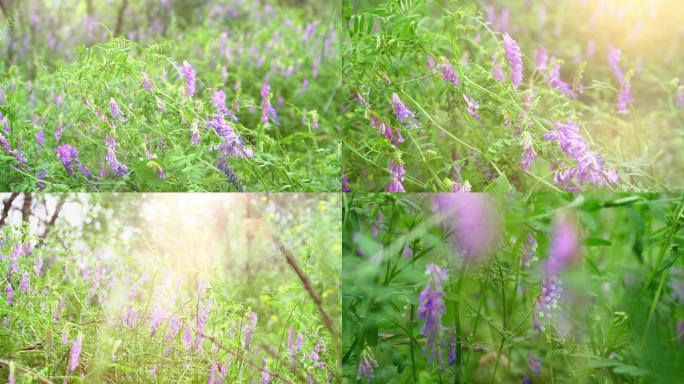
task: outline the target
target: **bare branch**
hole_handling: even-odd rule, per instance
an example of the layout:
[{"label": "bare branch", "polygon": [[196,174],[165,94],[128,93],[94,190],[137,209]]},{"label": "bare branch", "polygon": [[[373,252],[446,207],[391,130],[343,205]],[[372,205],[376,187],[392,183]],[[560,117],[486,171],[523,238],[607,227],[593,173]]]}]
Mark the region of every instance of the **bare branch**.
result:
[{"label": "bare branch", "polygon": [[4,225],[7,218],[8,218],[9,212],[14,201],[19,194],[20,193],[12,193],[4,202],[3,201],[4,205],[2,213],[2,217],[0,219],[0,227]]},{"label": "bare branch", "polygon": [[42,235],[41,234],[41,239],[37,246],[38,247],[42,246],[50,232],[55,224],[57,219],[59,216],[66,199],[65,195],[60,195],[59,201],[57,203],[55,210],[52,215],[50,221],[46,223],[46,226]]},{"label": "bare branch", "polygon": [[24,200],[23,202],[21,211],[22,215],[22,222],[27,223],[28,223],[29,220],[31,215],[31,206],[33,198],[31,194],[32,193],[24,193]]},{"label": "bare branch", "polygon": [[322,300],[314,290],[308,277],[300,268],[291,252],[286,248],[278,238],[274,237],[273,239],[280,251],[285,257],[287,262],[297,275],[310,297],[314,302],[320,314],[324,321],[326,327],[333,337],[333,339],[339,342],[338,334],[337,330],[328,314],[326,312],[323,307]]},{"label": "bare branch", "polygon": [[[29,369],[14,363],[15,367],[19,370],[33,377],[39,381],[45,384],[54,384],[53,382],[37,373]],[[3,364],[9,366],[11,362],[7,360],[1,359],[0,360],[0,364]]]}]

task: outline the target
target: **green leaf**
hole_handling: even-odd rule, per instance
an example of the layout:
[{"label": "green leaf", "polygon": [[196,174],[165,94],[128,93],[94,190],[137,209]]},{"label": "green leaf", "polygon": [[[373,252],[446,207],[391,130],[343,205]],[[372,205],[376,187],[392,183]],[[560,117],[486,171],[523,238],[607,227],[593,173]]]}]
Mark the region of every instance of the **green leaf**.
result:
[{"label": "green leaf", "polygon": [[613,243],[609,241],[604,239],[591,237],[590,237],[583,239],[583,241],[584,245],[589,247],[594,246],[609,246]]}]

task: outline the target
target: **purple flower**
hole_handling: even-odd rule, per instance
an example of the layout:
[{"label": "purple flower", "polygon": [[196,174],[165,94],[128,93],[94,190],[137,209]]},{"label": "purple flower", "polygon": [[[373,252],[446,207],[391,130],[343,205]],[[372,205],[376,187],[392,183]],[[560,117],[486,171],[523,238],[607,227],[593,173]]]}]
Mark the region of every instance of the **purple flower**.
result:
[{"label": "purple flower", "polygon": [[353,91],[352,93],[352,97],[357,100],[360,104],[364,106],[368,106],[369,105],[365,98],[358,92],[357,91]]},{"label": "purple flower", "polygon": [[554,223],[552,231],[552,239],[549,251],[549,255],[546,261],[546,273],[549,275],[556,275],[572,263],[575,257],[579,254],[580,246],[580,236],[573,222],[568,217],[559,217]]},{"label": "purple flower", "polygon": [[164,310],[157,304],[154,308],[151,315],[150,326],[150,336],[154,336],[164,317]]},{"label": "purple flower", "polygon": [[194,68],[186,61],[184,61],[180,71],[182,75],[185,80],[185,86],[186,94],[190,97],[194,96],[196,89],[196,73]]},{"label": "purple flower", "polygon": [[407,243],[404,248],[402,252],[402,257],[403,257],[408,260],[410,260],[413,256],[413,251],[408,243]]},{"label": "purple flower", "polygon": [[526,238],[525,242],[523,245],[523,257],[521,263],[523,267],[530,267],[532,262],[537,260],[537,252],[536,254],[538,244],[532,233],[529,233]]},{"label": "purple flower", "polygon": [[[569,84],[565,83],[561,78],[560,73],[560,63],[556,61],[547,76],[547,81],[550,86],[554,88],[558,89],[569,97],[577,100],[577,95],[571,90]],[[555,61],[555,58],[551,57],[551,62]]]},{"label": "purple flower", "polygon": [[348,193],[352,192],[351,188],[349,188],[348,184],[348,180],[345,174],[342,174],[342,192],[347,193]]},{"label": "purple flower", "polygon": [[199,144],[201,140],[200,133],[196,122],[192,122],[194,123],[191,126],[191,142],[194,146],[195,145]]},{"label": "purple flower", "polygon": [[503,38],[504,42],[504,48],[508,63],[511,82],[516,89],[521,85],[523,77],[523,62],[520,48],[516,41],[513,39],[506,33]]},{"label": "purple flower", "polygon": [[12,286],[10,282],[9,281],[6,285],[5,289],[6,299],[7,303],[11,305],[14,301],[14,291]]},{"label": "purple flower", "polygon": [[533,318],[534,327],[537,332],[543,332],[545,329],[543,322],[548,322],[552,316],[552,312],[558,307],[558,303],[562,292],[562,284],[560,280],[557,276],[548,276],[543,279],[540,295],[537,300],[536,305],[536,313],[534,313]]},{"label": "purple flower", "polygon": [[450,82],[458,86],[461,83],[452,65],[443,57],[441,60],[440,66],[439,68],[442,73],[443,80],[448,83]]},{"label": "purple flower", "polygon": [[78,153],[76,148],[68,144],[64,144],[57,147],[56,150],[58,156],[63,166],[67,171],[69,175],[73,177],[75,173],[72,167],[72,164],[77,166],[86,177],[90,179],[91,175],[90,172],[81,164],[78,158]]},{"label": "purple flower", "polygon": [[16,158],[19,163],[22,164],[26,162],[26,160],[20,151],[16,151],[11,149],[10,145],[7,139],[0,132],[0,146],[2,149],[4,151]]},{"label": "purple flower", "polygon": [[147,74],[143,74],[142,80],[141,80],[143,88],[147,91],[149,92],[153,92],[154,91],[154,87],[151,82]]},{"label": "purple flower", "polygon": [[502,67],[501,66],[498,61],[499,60],[495,60],[493,63],[492,71],[492,75],[498,82],[503,83],[505,79],[505,74]]},{"label": "purple flower", "polygon": [[619,179],[616,171],[605,167],[605,163],[600,154],[590,151],[588,144],[579,132],[580,128],[570,120],[566,123],[556,122],[557,130],[547,132],[543,137],[547,140],[554,140],[558,142],[563,152],[575,160],[576,166],[568,170],[556,172],[556,181],[567,185],[574,176],[580,183],[588,183],[597,185],[612,184],[618,183]]},{"label": "purple flower", "polygon": [[40,276],[43,264],[43,259],[40,257],[36,257],[34,267],[34,273],[38,276]]},{"label": "purple flower", "polygon": [[624,75],[619,67],[619,63],[621,54],[621,50],[619,48],[611,47],[609,49],[609,62],[614,72],[620,83],[624,83]]},{"label": "purple flower", "polygon": [[617,112],[621,114],[628,114],[628,105],[634,105],[634,99],[631,94],[631,80],[628,76],[623,83],[622,81],[620,92],[618,93],[617,106]]},{"label": "purple flower", "polygon": [[111,97],[110,100],[110,107],[111,113],[113,117],[119,119],[123,119],[123,114],[118,105],[113,97]]},{"label": "purple flower", "polygon": [[536,355],[531,353],[528,353],[528,367],[535,375],[539,375],[541,372],[541,362],[539,356]]},{"label": "purple flower", "polygon": [[429,360],[433,362],[436,357],[441,361],[441,351],[440,340],[443,329],[442,322],[442,317],[446,310],[443,300],[443,293],[442,284],[447,276],[447,271],[434,264],[429,264],[426,268],[426,275],[430,275],[428,281],[424,289],[419,296],[419,303],[420,307],[419,318],[426,321],[421,330],[422,335],[427,338],[423,351],[423,353],[429,353]]},{"label": "purple flower", "polygon": [[182,340],[183,345],[185,349],[189,349],[191,345],[192,341],[192,336],[190,326],[186,325],[183,335]]},{"label": "purple flower", "polygon": [[54,135],[56,141],[60,141],[64,131],[64,128],[61,119],[57,121],[57,123]]},{"label": "purple flower", "polygon": [[219,89],[214,92],[211,101],[213,105],[216,109],[218,113],[225,114],[228,112],[226,106],[226,95],[224,91]]},{"label": "purple flower", "polygon": [[72,374],[78,366],[80,361],[80,357],[82,346],[83,336],[80,332],[76,339],[72,344],[70,352],[70,358],[68,368],[68,373]]},{"label": "purple flower", "polygon": [[[8,384],[16,384],[15,377],[14,363],[9,366],[9,373],[8,380]],[[0,93],[1,95],[1,91],[0,89]]]},{"label": "purple flower", "polygon": [[266,83],[262,86],[261,91],[262,102],[261,100],[262,115],[261,122],[266,125],[269,121],[269,117],[275,125],[279,125],[279,121],[276,112],[271,103],[272,96],[270,92],[270,85]]},{"label": "purple flower", "polygon": [[271,377],[270,373],[266,370],[267,366],[267,362],[266,359],[263,359],[262,366],[261,375],[261,379],[260,383],[263,384],[270,384],[271,382]]},{"label": "purple flower", "polygon": [[450,343],[450,348],[448,356],[448,361],[449,365],[453,366],[456,364],[457,350],[457,343],[455,342]]},{"label": "purple flower", "polygon": [[295,328],[291,325],[288,330],[288,336],[287,343],[291,361],[294,363],[296,357],[296,353],[294,341]]},{"label": "purple flower", "polygon": [[386,187],[385,191],[391,193],[401,193],[405,192],[402,182],[404,181],[405,170],[402,164],[398,163],[393,159],[388,169],[391,174],[391,181]]},{"label": "purple flower", "polygon": [[244,340],[243,346],[246,350],[250,350],[251,344],[253,337],[253,333],[257,324],[257,314],[254,312],[249,312],[248,315],[249,319],[247,324],[245,325]]},{"label": "purple flower", "polygon": [[530,165],[535,159],[536,161],[537,156],[536,152],[533,146],[532,139],[529,133],[526,130],[522,135],[523,151],[521,160],[520,164],[521,168],[525,170],[529,170]]},{"label": "purple flower", "polygon": [[29,287],[29,274],[28,272],[24,272],[22,276],[22,278],[20,282],[20,291],[21,293],[25,293],[28,291]]},{"label": "purple flower", "polygon": [[1,88],[0,89],[0,104],[5,104],[6,106],[7,102],[7,101]]},{"label": "purple flower", "polygon": [[466,263],[478,261],[486,256],[497,247],[499,240],[499,221],[494,204],[486,194],[456,193],[439,193],[434,196],[433,200],[435,211],[440,217],[442,225],[450,243]]},{"label": "purple flower", "polygon": [[398,120],[403,122],[410,117],[416,116],[406,107],[397,94],[398,93],[393,93],[391,99],[391,100],[395,115]]},{"label": "purple flower", "polygon": [[369,348],[364,348],[361,354],[357,371],[356,378],[357,381],[361,380],[362,377],[364,377],[370,382],[374,379],[374,370],[378,368],[379,366],[372,353]]},{"label": "purple flower", "polygon": [[115,153],[115,149],[117,145],[116,141],[112,138],[106,139],[107,150],[106,161],[112,171],[121,177],[128,173],[128,170],[127,166],[118,161]]},{"label": "purple flower", "polygon": [[463,95],[464,99],[466,103],[466,111],[475,119],[479,121],[481,119],[479,115],[478,116],[477,111],[479,108],[479,102],[473,100],[464,94]]},{"label": "purple flower", "polygon": [[537,50],[535,56],[535,63],[536,67],[540,70],[546,70],[548,62],[548,58],[547,53],[544,47],[540,46]]},{"label": "purple flower", "polygon": [[42,130],[38,130],[35,134],[34,136],[36,140],[40,145],[44,146],[45,144],[44,132]]}]

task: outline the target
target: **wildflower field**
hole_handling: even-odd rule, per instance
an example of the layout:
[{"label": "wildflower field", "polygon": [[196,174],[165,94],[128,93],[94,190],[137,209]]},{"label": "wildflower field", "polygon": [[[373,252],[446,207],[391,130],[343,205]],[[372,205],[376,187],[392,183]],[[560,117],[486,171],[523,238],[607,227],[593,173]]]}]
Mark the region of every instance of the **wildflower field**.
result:
[{"label": "wildflower field", "polygon": [[346,190],[399,192],[450,191],[649,191],[678,190],[684,186],[684,142],[682,132],[684,124],[684,18],[679,1],[661,0],[623,1],[612,0],[552,1],[495,0],[491,1],[403,0],[347,0],[343,1],[344,39],[342,56],[345,91],[349,93],[343,136],[343,168]]},{"label": "wildflower field", "polygon": [[677,383],[684,382],[684,257],[684,196],[661,194],[567,194],[475,194],[345,195],[343,217],[343,376],[350,381],[388,383]]},{"label": "wildflower field", "polygon": [[3,195],[3,204],[10,207],[0,219],[0,382],[19,383],[316,383],[339,382],[340,298],[340,200],[338,196],[196,195],[53,195]]},{"label": "wildflower field", "polygon": [[277,1],[256,2],[237,0],[185,1],[4,1],[0,21],[0,100],[0,191],[340,191],[340,126],[343,98],[340,87],[338,29],[341,11],[334,3],[307,1],[289,4]]}]

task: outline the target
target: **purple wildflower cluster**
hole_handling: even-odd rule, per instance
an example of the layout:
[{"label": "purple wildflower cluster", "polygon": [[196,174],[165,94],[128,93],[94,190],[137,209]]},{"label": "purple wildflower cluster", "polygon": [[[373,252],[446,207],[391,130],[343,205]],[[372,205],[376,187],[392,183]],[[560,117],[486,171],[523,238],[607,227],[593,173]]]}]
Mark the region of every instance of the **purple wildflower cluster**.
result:
[{"label": "purple wildflower cluster", "polygon": [[391,182],[387,186],[385,191],[391,193],[401,193],[405,192],[405,190],[402,183],[404,179],[405,171],[403,165],[399,163],[395,160],[392,161],[388,169],[389,169],[391,176]]},{"label": "purple wildflower cluster", "polygon": [[195,95],[196,89],[196,72],[194,68],[186,61],[184,61],[181,67],[180,71],[182,76],[185,80],[185,89],[187,96],[191,97]]},{"label": "purple wildflower cluster", "polygon": [[463,97],[465,101],[466,105],[466,110],[474,119],[479,121],[482,118],[478,115],[477,111],[479,108],[479,102],[472,99],[467,96],[468,95],[463,94]]},{"label": "purple wildflower cluster", "polygon": [[262,113],[261,122],[264,124],[268,124],[270,119],[275,125],[280,125],[276,111],[272,105],[271,102],[272,95],[270,89],[270,85],[266,82],[261,89],[261,96],[262,100],[261,103]]},{"label": "purple wildflower cluster", "polygon": [[499,243],[499,220],[493,203],[486,194],[440,193],[433,196],[434,211],[438,216],[451,244],[459,256],[467,263],[479,261],[490,253]]},{"label": "purple wildflower cluster", "polygon": [[442,57],[440,63],[439,68],[442,73],[442,77],[444,81],[448,83],[452,83],[457,86],[461,84],[460,80],[457,75],[455,70],[445,57]]},{"label": "purple wildflower cluster", "polygon": [[57,147],[56,150],[58,157],[62,164],[65,169],[72,178],[75,174],[72,165],[76,166],[86,178],[91,179],[92,175],[90,171],[81,163],[78,156],[78,152],[76,148],[68,144],[64,144]]},{"label": "purple wildflower cluster", "polygon": [[616,184],[620,180],[614,168],[607,168],[604,161],[599,153],[590,151],[588,144],[580,133],[580,127],[569,120],[567,123],[556,122],[556,130],[550,131],[545,134],[544,138],[549,141],[557,141],[564,153],[573,159],[575,164],[569,168],[556,170],[554,180],[557,184],[564,185],[567,190],[576,190],[580,188],[571,182],[574,178],[580,185],[586,183],[595,185]]},{"label": "purple wildflower cluster", "polygon": [[359,365],[357,370],[356,379],[358,381],[364,378],[370,382],[374,379],[374,372],[379,366],[376,360],[373,355],[372,351],[368,347],[363,349],[360,356]]},{"label": "purple wildflower cluster", "polygon": [[551,243],[545,265],[541,291],[536,304],[536,311],[533,317],[534,328],[539,332],[543,332],[545,328],[544,323],[550,320],[553,312],[558,306],[562,291],[562,283],[557,275],[570,265],[579,253],[580,249],[580,236],[573,222],[567,217],[563,216],[556,219],[552,228]]},{"label": "purple wildflower cluster", "polygon": [[422,335],[427,338],[423,351],[424,353],[429,354],[429,360],[432,361],[439,358],[440,366],[442,357],[441,348],[441,336],[444,328],[442,324],[442,317],[446,310],[443,300],[443,289],[442,285],[447,277],[447,271],[434,264],[429,264],[426,268],[426,273],[429,277],[428,281],[424,289],[419,296],[419,301],[420,309],[419,318],[426,321],[421,330]]},{"label": "purple wildflower cluster", "polygon": [[634,105],[634,99],[631,93],[631,74],[624,75],[619,65],[621,54],[621,49],[614,47],[609,47],[609,62],[620,85],[620,89],[617,98],[617,112],[621,114],[627,114],[629,105]]},{"label": "purple wildflower cluster", "polygon": [[374,115],[371,115],[370,119],[372,127],[376,129],[380,134],[389,140],[396,147],[404,141],[403,137],[398,129],[393,130],[391,126],[383,121],[378,117]]},{"label": "purple wildflower cluster", "polygon": [[72,344],[69,356],[68,373],[73,373],[79,365],[80,361],[80,357],[82,348],[83,336],[80,332],[76,339]]},{"label": "purple wildflower cluster", "polygon": [[517,42],[511,38],[509,34],[505,33],[503,38],[504,42],[504,48],[508,63],[511,82],[516,89],[521,85],[523,77],[523,62],[520,48]]},{"label": "purple wildflower cluster", "polygon": [[414,113],[408,109],[396,93],[392,93],[391,102],[396,118],[403,123],[407,123],[409,119],[415,117]]},{"label": "purple wildflower cluster", "polygon": [[119,161],[116,156],[115,151],[117,144],[114,138],[109,138],[105,140],[107,148],[106,162],[112,171],[113,172],[121,177],[128,173],[128,167]]},{"label": "purple wildflower cluster", "polygon": [[[12,149],[8,141],[2,133],[0,131],[0,146],[4,152],[5,152],[16,158],[19,163],[22,164],[26,162],[26,160],[22,154],[21,151],[15,150]],[[7,122],[4,123],[7,124]]]}]

